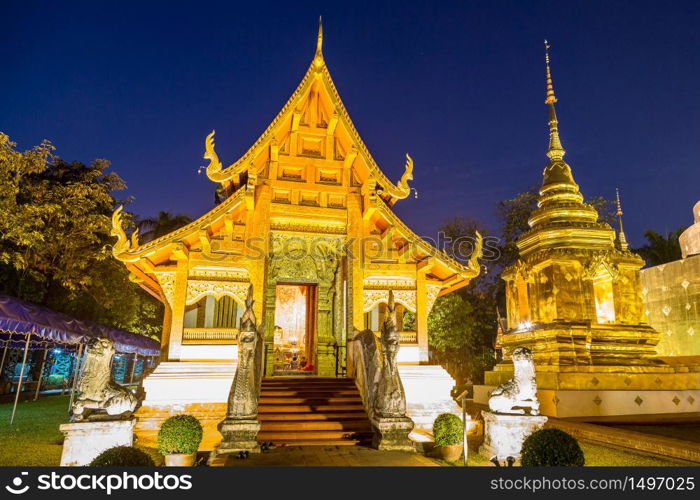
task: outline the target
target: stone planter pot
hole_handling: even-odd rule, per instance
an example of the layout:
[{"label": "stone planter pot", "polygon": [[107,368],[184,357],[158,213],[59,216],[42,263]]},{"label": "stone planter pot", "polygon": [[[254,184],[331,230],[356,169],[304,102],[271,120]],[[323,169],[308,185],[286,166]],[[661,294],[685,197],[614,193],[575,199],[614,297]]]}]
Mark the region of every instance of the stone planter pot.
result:
[{"label": "stone planter pot", "polygon": [[194,465],[196,458],[196,452],[189,454],[173,454],[165,455],[165,466],[173,466],[190,467]]},{"label": "stone planter pot", "polygon": [[463,450],[463,443],[458,444],[443,446],[439,447],[440,452],[442,459],[448,462],[454,462],[460,458],[462,454]]}]

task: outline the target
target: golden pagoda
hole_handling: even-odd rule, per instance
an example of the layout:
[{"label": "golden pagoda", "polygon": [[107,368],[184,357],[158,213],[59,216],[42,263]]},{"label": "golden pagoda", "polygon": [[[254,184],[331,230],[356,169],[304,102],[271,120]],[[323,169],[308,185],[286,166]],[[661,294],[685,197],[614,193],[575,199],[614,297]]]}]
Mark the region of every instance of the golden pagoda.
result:
[{"label": "golden pagoda", "polygon": [[585,202],[569,166],[564,160],[565,151],[560,138],[555,104],[557,100],[552,82],[548,46],[545,41],[546,81],[546,103],[549,109],[549,162],[545,168],[537,206],[528,220],[530,229],[518,238],[519,260],[502,273],[506,284],[507,330],[501,339],[505,360],[485,375],[485,385],[476,389],[475,398],[484,404],[489,390],[511,377],[513,367],[508,354],[522,345],[532,351],[536,366],[539,394],[543,413],[553,416],[584,416],[679,412],[678,400],[689,406],[687,389],[698,388],[698,374],[680,373],[654,356],[660,335],[646,323],[640,283],[640,268],[644,266],[643,259],[629,250],[622,226],[622,212],[618,194],[619,234],[607,223],[600,222],[596,209]]},{"label": "golden pagoda", "polygon": [[210,160],[205,174],[219,185],[225,199],[212,210],[186,226],[142,245],[135,234],[129,239],[122,228],[120,211],[115,212],[113,234],[118,238],[112,253],[129,268],[135,281],[165,304],[162,344],[165,360],[145,383],[147,398],[144,407],[172,406],[176,401],[181,407],[225,402],[236,361],[236,347],[240,318],[249,285],[253,284],[255,316],[263,320],[267,376],[300,374],[332,377],[344,375],[347,363],[346,344],[355,333],[366,329],[379,330],[391,289],[398,305],[399,325],[406,310],[415,314],[415,327],[401,332],[400,363],[418,365],[428,362],[427,316],[437,296],[464,286],[479,273],[480,239],[471,260],[466,265],[435,249],[406,226],[391,209],[395,203],[410,196],[414,164],[407,153],[403,174],[396,183],[383,173],[359,135],[337,91],[323,55],[323,28],[319,25],[315,55],[299,85],[264,132],[240,158],[226,167],[216,154],[213,131],[206,137],[204,158]]}]

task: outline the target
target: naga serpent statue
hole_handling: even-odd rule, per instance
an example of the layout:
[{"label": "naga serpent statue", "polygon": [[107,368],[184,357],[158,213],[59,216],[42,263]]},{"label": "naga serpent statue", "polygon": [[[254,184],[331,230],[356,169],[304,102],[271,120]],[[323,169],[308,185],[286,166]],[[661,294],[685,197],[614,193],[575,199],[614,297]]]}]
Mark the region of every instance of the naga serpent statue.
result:
[{"label": "naga serpent statue", "polygon": [[256,326],[256,319],[253,310],[253,286],[250,285],[246,299],[246,308],[241,319],[241,326],[238,343],[238,352],[239,362],[228,399],[227,419],[243,420],[254,418],[258,412],[258,396],[262,366],[256,366],[256,361],[261,363],[262,338]]},{"label": "naga serpent statue", "polygon": [[377,416],[389,418],[406,416],[406,403],[404,390],[397,367],[397,356],[400,345],[400,334],[397,328],[396,315],[396,310],[393,292],[390,289],[387,308],[387,316],[382,326],[380,341],[382,346],[382,359],[381,374],[376,391],[374,409]]}]

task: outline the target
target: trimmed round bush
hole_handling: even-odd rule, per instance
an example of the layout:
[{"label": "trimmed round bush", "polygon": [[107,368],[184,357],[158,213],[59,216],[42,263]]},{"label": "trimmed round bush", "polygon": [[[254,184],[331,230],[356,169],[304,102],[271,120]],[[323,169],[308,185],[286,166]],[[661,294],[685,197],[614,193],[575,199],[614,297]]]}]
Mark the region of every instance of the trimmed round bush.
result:
[{"label": "trimmed round bush", "polygon": [[126,446],[118,446],[107,449],[90,462],[90,466],[142,466],[151,467],[155,466],[154,462],[148,454],[134,447]]},{"label": "trimmed round bush", "polygon": [[195,453],[198,449],[202,439],[203,431],[201,424],[196,418],[190,415],[183,414],[174,416],[167,419],[163,424],[159,432],[157,442],[160,453],[164,455],[179,454],[188,454]]},{"label": "trimmed round bush", "polygon": [[447,446],[461,443],[463,439],[463,424],[461,419],[455,415],[450,413],[443,413],[436,418],[433,425],[433,433],[436,446]]},{"label": "trimmed round bush", "polygon": [[522,449],[522,455],[521,462],[523,466],[583,466],[585,462],[584,455],[577,441],[569,434],[561,430],[553,428],[548,428],[536,431],[525,439]]}]

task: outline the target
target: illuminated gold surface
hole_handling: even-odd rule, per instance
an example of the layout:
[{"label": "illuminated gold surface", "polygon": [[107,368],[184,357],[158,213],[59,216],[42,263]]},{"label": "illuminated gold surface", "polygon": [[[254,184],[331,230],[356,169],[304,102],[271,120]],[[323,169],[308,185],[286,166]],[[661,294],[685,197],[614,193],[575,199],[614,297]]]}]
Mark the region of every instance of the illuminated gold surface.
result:
[{"label": "illuminated gold surface", "polygon": [[[665,265],[654,271],[646,270],[649,289],[642,289],[640,272],[645,261],[629,250],[622,226],[622,209],[618,199],[619,235],[607,224],[600,222],[595,208],[585,203],[568,164],[564,161],[555,108],[556,100],[547,53],[547,99],[550,115],[549,163],[545,169],[537,208],[529,219],[530,229],[517,240],[520,259],[501,275],[506,282],[507,330],[499,337],[505,360],[485,374],[485,384],[474,386],[474,401],[486,405],[491,390],[510,379],[514,370],[508,356],[516,347],[525,346],[533,352],[541,413],[549,416],[574,417],[665,414],[680,412],[697,412],[700,401],[700,359],[689,357],[679,362],[658,358],[659,332],[649,325],[647,315],[654,318],[654,324],[666,324],[671,312],[678,318],[693,310],[697,281],[689,276],[693,271],[689,264],[661,279]],[[668,338],[687,346],[689,323],[678,321],[679,328],[668,327]],[[662,301],[669,309],[659,311],[656,301]],[[661,292],[667,283],[671,293]],[[647,295],[647,308],[642,300]]]},{"label": "illuminated gold surface", "polygon": [[[112,253],[131,270],[140,285],[166,304],[163,341],[166,358],[172,361],[183,359],[182,343],[192,342],[192,332],[183,333],[185,308],[205,296],[230,296],[240,302],[241,291],[254,285],[256,317],[263,318],[267,347],[273,343],[275,309],[275,288],[277,283],[303,283],[316,285],[315,337],[311,341],[316,348],[318,374],[335,375],[335,349],[364,327],[365,306],[385,302],[388,290],[393,288],[401,303],[416,314],[416,359],[408,360],[418,363],[428,361],[427,316],[437,296],[466,285],[480,270],[482,239],[478,235],[473,258],[465,265],[437,250],[410,230],[389,207],[410,194],[415,164],[408,154],[401,178],[395,184],[381,171],[356,130],[337,91],[323,57],[323,29],[319,26],[315,55],[302,81],[273,121],[245,154],[225,168],[215,150],[213,130],[205,139],[208,178],[220,184],[228,198],[206,214],[186,226],[142,245],[135,237],[130,243],[122,227],[121,208],[114,213],[112,234],[118,239]],[[298,253],[299,246],[312,251]]]},{"label": "illuminated gold surface", "polygon": [[639,270],[645,262],[628,249],[624,238],[619,238],[609,225],[598,221],[598,214],[593,206],[584,203],[570,167],[563,161],[564,149],[560,140],[555,108],[556,103],[547,50],[546,57],[547,96],[545,103],[550,107],[550,141],[547,155],[550,160],[544,171],[538,206],[529,219],[530,229],[517,240],[520,257],[518,262],[505,270],[508,331],[502,337],[501,341],[506,361],[487,375],[487,384],[497,385],[512,368],[507,356],[517,347],[526,346],[532,350],[542,388],[561,388],[560,384],[580,389],[592,372],[639,373],[675,373],[654,357],[660,334],[646,323],[641,293]]},{"label": "illuminated gold surface", "polygon": [[662,334],[657,351],[659,356],[696,356],[700,360],[700,254],[662,265],[646,268],[641,271],[642,294],[644,298],[649,323]]}]

